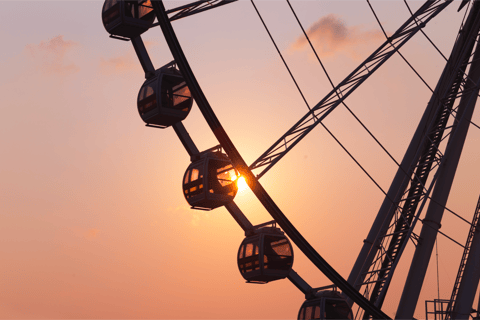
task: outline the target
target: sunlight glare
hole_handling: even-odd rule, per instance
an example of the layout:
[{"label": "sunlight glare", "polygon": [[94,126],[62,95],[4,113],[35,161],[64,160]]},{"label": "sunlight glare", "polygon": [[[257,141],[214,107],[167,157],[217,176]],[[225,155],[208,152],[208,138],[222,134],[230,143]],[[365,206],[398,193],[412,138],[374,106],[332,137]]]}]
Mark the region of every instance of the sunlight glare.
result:
[{"label": "sunlight glare", "polygon": [[242,176],[240,176],[237,181],[238,191],[241,192],[248,189],[249,188],[247,183],[246,182],[244,177]]}]

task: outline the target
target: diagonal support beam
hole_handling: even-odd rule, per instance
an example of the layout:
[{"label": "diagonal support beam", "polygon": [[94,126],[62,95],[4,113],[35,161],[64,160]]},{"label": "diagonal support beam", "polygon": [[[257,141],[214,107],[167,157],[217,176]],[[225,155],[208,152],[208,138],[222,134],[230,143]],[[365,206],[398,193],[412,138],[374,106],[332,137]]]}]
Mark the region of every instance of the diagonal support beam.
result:
[{"label": "diagonal support beam", "polygon": [[[263,171],[258,174],[257,178],[261,177],[271,168],[326,117],[396,52],[412,37],[434,17],[450,4],[452,0],[444,1],[436,0],[434,1],[428,1],[423,5],[390,37],[371,55],[313,108],[256,160],[248,167],[252,170],[262,167],[267,166]],[[422,24],[417,22],[422,20]]]},{"label": "diagonal support beam", "polygon": [[[477,11],[470,14],[455,44],[450,57],[429,103],[413,137],[395,177],[384,200],[350,275],[349,280],[357,288],[366,284],[365,291],[371,293],[370,299],[378,306],[382,305],[395,269],[415,224],[425,204],[426,198],[430,193],[436,180],[437,173],[430,183],[429,188],[425,189],[427,179],[433,168],[439,145],[445,138],[444,134],[449,113],[459,92],[463,92],[465,82],[463,78],[468,77],[465,73],[466,68],[471,62],[471,53],[475,43],[475,37],[478,32],[473,24]],[[378,268],[383,271],[378,272],[375,288],[368,288],[363,275],[368,270],[373,271]],[[377,257],[382,255],[377,246],[388,248],[389,258]],[[421,245],[423,241],[419,241],[416,246]],[[388,233],[395,234],[389,238]],[[386,229],[397,231],[392,233]],[[382,260],[381,264],[377,264],[378,260]],[[372,283],[372,279],[368,278],[368,282]],[[393,224],[388,223],[393,220]]]},{"label": "diagonal support beam", "polygon": [[167,15],[169,15],[169,20],[172,21],[180,19],[201,12],[205,11],[227,4],[237,1],[238,0],[199,0],[201,1],[196,1],[189,4],[180,6],[166,11]]},{"label": "diagonal support beam", "polygon": [[221,125],[219,121],[200,87],[192,71],[178,40],[167,15],[162,1],[153,1],[152,4],[160,24],[161,28],[171,52],[180,69],[189,88],[209,126],[236,168],[246,179],[247,183],[259,201],[283,230],[312,263],[344,293],[351,298],[362,308],[371,314],[376,319],[391,319],[384,312],[372,305],[357,291],[333,268],[328,263],[297,230],[280,209],[255,177]]},{"label": "diagonal support beam", "polygon": [[[436,237],[440,227],[445,207],[465,141],[477,98],[480,84],[480,48],[477,43],[473,60],[472,65],[469,71],[469,78],[471,79],[467,85],[475,90],[462,97],[459,104],[459,116],[455,122],[455,126],[450,136],[444,158],[438,170],[439,176],[432,194],[432,199],[427,210],[421,231],[420,236],[422,243],[416,247],[410,268],[396,315],[396,319],[407,319],[413,316],[418,298],[423,284],[424,278]],[[476,10],[474,31],[476,31],[475,37],[480,33],[480,18]],[[480,10],[479,2],[475,2],[474,7]],[[469,297],[473,302],[474,291]]]}]

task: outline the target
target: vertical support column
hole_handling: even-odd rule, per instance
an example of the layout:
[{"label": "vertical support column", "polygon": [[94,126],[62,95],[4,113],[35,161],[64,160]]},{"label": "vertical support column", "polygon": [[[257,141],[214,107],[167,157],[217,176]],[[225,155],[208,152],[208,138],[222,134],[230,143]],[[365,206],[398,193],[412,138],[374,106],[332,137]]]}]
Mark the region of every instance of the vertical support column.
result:
[{"label": "vertical support column", "polygon": [[[466,45],[472,42],[468,37],[468,32],[462,32],[455,44],[449,59],[444,69],[433,94],[421,119],[389,189],[370,230],[349,276],[348,281],[355,289],[360,290],[365,277],[378,251],[381,239],[386,233],[394,215],[397,206],[403,196],[415,167],[418,163],[425,135],[433,127],[432,123],[442,104],[442,100],[452,87],[453,77],[458,70],[459,64],[459,58],[462,59],[465,55],[469,56],[470,52],[464,53]],[[464,30],[469,29],[474,22],[474,14],[470,14],[466,22]],[[472,9],[472,12],[478,12],[478,6],[476,11]],[[349,300],[350,305],[353,303]]]},{"label": "vertical support column", "polygon": [[[441,220],[461,154],[470,123],[479,90],[478,88],[480,77],[480,46],[476,46],[475,52],[469,73],[467,82],[464,88],[464,94],[461,99],[458,109],[457,116],[447,147],[443,160],[438,170],[438,177],[426,215],[424,219],[420,235],[420,240],[416,248],[409,272],[396,315],[396,319],[412,319],[420,293],[438,231],[441,226]],[[476,17],[475,22],[475,37],[478,36],[480,17]]]},{"label": "vertical support column", "polygon": [[400,200],[408,184],[410,176],[414,167],[418,160],[418,152],[424,135],[431,123],[435,108],[434,99],[432,98],[425,111],[410,143],[398,170],[392,182],[385,198],[382,204],[364,243],[348,278],[348,282],[355,287],[355,289],[360,290],[365,277],[364,273],[367,272],[375,257],[379,244],[380,239],[386,232],[396,209],[396,205]]},{"label": "vertical support column", "polygon": [[480,295],[479,297],[477,307],[476,317],[472,318],[475,320],[479,320],[480,318]]},{"label": "vertical support column", "polygon": [[475,295],[480,278],[480,233],[478,227],[473,238],[470,251],[467,260],[455,303],[451,319],[469,319],[472,308]]}]

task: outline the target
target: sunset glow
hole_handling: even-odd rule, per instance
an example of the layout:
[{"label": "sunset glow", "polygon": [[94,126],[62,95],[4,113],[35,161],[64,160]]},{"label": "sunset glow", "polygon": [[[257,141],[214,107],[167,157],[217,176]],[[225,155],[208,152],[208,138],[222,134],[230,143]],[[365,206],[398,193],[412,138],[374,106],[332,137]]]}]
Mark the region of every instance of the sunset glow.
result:
[{"label": "sunset glow", "polygon": [[[3,34],[0,95],[2,110],[0,206],[1,277],[0,319],[245,319],[250,320],[295,319],[306,297],[288,278],[261,285],[246,283],[236,263],[246,228],[231,216],[232,206],[219,206],[210,211],[193,209],[186,200],[183,187],[192,156],[172,127],[162,129],[146,127],[136,104],[147,75],[131,42],[109,37],[100,15],[105,1],[38,1],[3,1],[0,13]],[[273,218],[256,196],[262,188],[314,249],[344,278],[348,278],[395,175],[433,93],[396,53],[346,99],[345,105],[339,105],[321,124],[314,129],[264,175],[263,170],[273,162],[266,161],[262,167],[250,166],[309,111],[305,102],[312,107],[332,91],[330,79],[336,86],[386,40],[367,2],[350,0],[290,1],[324,67],[318,61],[286,1],[254,1],[305,98],[300,95],[250,1],[236,1],[171,22],[190,66],[223,130],[213,132],[196,102],[181,123],[199,152],[219,149],[225,157],[212,158],[212,172],[206,164],[189,173],[199,181],[194,192],[217,199],[238,189],[233,202],[253,226],[269,223]],[[480,130],[471,125],[446,207],[471,222],[480,191],[479,149]],[[464,249],[440,234],[437,241],[438,255],[432,254],[414,318],[425,319],[425,300],[449,299]],[[435,88],[446,61],[420,31],[400,51],[431,88]],[[457,12],[458,5],[451,4],[422,29],[445,56],[449,57],[466,9]],[[394,317],[416,246],[408,240],[381,310]],[[370,1],[389,37],[412,15],[403,1],[376,1]],[[328,286],[333,283],[292,242],[293,268],[313,289]],[[141,35],[155,70],[174,59],[158,24]],[[471,225],[445,210],[441,231],[463,245]],[[247,180],[235,169],[241,162],[223,148],[217,149],[219,132],[224,131],[258,181]],[[167,11],[197,1],[163,1]],[[414,12],[426,1],[406,0]],[[480,124],[478,105],[471,122]],[[210,194],[209,184],[222,192]],[[349,154],[331,136],[335,135]],[[415,235],[424,224],[417,223]]]},{"label": "sunset glow", "polygon": [[237,181],[238,191],[241,192],[242,192],[248,189],[248,184],[246,182],[245,178],[242,176],[240,176]]}]

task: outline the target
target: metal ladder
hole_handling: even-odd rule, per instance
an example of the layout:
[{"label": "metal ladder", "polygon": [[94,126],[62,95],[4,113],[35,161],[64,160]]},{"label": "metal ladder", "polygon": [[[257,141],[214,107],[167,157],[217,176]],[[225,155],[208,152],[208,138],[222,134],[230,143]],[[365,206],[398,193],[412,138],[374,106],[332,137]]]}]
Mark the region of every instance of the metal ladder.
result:
[{"label": "metal ladder", "polygon": [[451,319],[451,315],[454,308],[455,301],[457,296],[459,286],[462,279],[467,259],[469,255],[472,241],[474,235],[477,230],[477,226],[480,214],[480,196],[476,208],[475,212],[469,232],[467,240],[462,257],[460,265],[455,282],[452,292],[449,305],[447,309],[445,320]]}]

